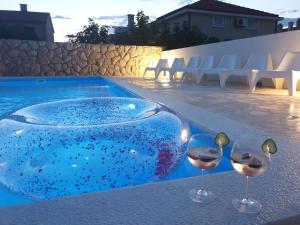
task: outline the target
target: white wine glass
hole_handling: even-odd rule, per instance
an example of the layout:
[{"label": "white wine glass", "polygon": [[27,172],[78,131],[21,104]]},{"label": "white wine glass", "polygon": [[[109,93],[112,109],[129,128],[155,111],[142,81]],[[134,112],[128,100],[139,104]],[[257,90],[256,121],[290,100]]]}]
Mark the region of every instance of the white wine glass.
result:
[{"label": "white wine glass", "polygon": [[272,139],[268,139],[263,143],[262,147],[254,146],[244,146],[235,141],[231,151],[231,162],[234,169],[239,173],[246,176],[246,185],[245,196],[241,199],[236,198],[231,201],[233,205],[239,212],[244,213],[257,213],[261,211],[262,205],[256,200],[250,197],[249,196],[249,190],[248,186],[249,182],[249,177],[254,177],[259,176],[263,174],[268,170],[271,160],[271,154],[273,154],[278,150],[275,143]]},{"label": "white wine glass", "polygon": [[[217,139],[218,135],[216,137],[212,135],[208,134],[195,134],[190,138],[188,146],[188,154],[187,154],[189,162],[194,166],[202,170],[202,177],[205,170],[215,168],[220,162],[223,155],[222,145],[219,145]],[[206,204],[212,202],[216,196],[213,192],[205,190],[203,186],[199,189],[193,189],[189,191],[189,196],[193,202]],[[227,141],[226,139],[227,144],[230,142],[226,135]],[[225,135],[223,132],[222,135]]]}]

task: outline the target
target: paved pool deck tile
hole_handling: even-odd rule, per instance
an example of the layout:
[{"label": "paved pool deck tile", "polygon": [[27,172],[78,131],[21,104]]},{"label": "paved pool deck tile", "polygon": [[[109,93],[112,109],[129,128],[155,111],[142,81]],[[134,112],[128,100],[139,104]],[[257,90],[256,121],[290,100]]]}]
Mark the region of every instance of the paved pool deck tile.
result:
[{"label": "paved pool deck tile", "polygon": [[280,90],[263,88],[258,88],[254,93],[250,93],[246,87],[236,86],[238,87],[227,87],[223,89],[219,87],[218,83],[207,83],[203,85],[197,85],[193,83],[184,83],[148,80],[138,78],[125,79],[128,83],[151,90],[204,109],[210,112],[215,113],[221,116],[232,119],[264,131],[267,133],[278,135],[296,142],[300,142],[300,93],[295,97],[287,96],[287,90]]}]

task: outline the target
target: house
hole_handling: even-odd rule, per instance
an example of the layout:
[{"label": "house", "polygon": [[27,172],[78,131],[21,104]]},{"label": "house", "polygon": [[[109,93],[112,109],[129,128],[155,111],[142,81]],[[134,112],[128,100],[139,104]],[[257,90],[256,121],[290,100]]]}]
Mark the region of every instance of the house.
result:
[{"label": "house", "polygon": [[277,28],[277,24],[282,18],[275,14],[239,6],[216,0],[201,0],[168,13],[160,17],[155,21],[161,29],[165,26],[169,27],[172,32],[174,26],[178,25],[181,26],[184,22],[189,28],[196,27],[203,33],[209,36],[216,37],[220,40],[227,40],[236,39],[268,34],[275,33]]},{"label": "house", "polygon": [[54,42],[54,30],[51,18],[49,13],[35,12],[28,12],[26,4],[20,4],[22,10],[18,11],[0,10],[0,38],[9,39],[31,40],[51,42]]}]

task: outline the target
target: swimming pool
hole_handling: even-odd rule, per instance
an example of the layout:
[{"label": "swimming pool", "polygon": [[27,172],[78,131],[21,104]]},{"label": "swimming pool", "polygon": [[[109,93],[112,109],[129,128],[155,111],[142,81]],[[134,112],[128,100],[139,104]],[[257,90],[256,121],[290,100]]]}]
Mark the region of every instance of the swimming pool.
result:
[{"label": "swimming pool", "polygon": [[[101,77],[90,77],[80,78],[4,78],[0,80],[0,185],[1,200],[0,205],[4,206],[85,193],[147,183],[200,175],[200,171],[189,164],[185,157],[187,133],[206,132],[190,123],[162,105],[144,99]],[[213,173],[232,169],[227,156],[229,151],[224,150],[225,156],[219,166],[207,173]]]}]

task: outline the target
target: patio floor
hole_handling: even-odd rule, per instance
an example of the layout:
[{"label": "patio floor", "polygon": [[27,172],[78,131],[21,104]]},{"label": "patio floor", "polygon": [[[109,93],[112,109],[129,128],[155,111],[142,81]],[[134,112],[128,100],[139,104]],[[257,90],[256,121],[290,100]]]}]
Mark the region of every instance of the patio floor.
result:
[{"label": "patio floor", "polygon": [[300,142],[300,93],[295,97],[288,96],[286,88],[282,90],[267,88],[259,88],[253,93],[249,93],[247,87],[243,86],[232,86],[222,89],[217,82],[207,82],[201,85],[193,83],[188,83],[170,82],[165,80],[157,81],[148,79],[134,78],[129,78],[125,80],[131,84],[158,92],[173,98],[202,108],[208,111],[253,127],[259,130],[296,142]]}]

